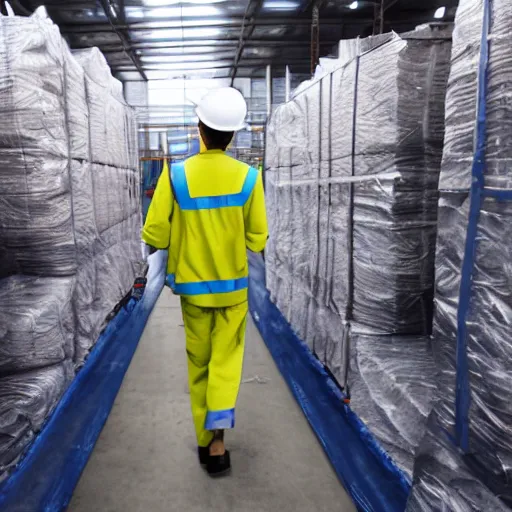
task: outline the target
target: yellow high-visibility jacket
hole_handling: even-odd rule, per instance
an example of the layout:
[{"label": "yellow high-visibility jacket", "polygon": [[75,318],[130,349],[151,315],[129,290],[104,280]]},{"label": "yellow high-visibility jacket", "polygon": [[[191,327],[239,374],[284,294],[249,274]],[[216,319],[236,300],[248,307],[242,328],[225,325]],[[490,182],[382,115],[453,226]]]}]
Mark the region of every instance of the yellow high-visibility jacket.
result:
[{"label": "yellow high-visibility jacket", "polygon": [[221,150],[210,150],[190,158],[183,164],[173,164],[170,173],[165,165],[158,183],[147,216],[142,236],[144,242],[158,249],[169,249],[167,283],[176,294],[184,296],[194,305],[204,307],[228,307],[247,301],[248,272],[247,249],[257,253],[263,251],[268,237],[268,232],[262,176],[260,172],[226,155]]}]

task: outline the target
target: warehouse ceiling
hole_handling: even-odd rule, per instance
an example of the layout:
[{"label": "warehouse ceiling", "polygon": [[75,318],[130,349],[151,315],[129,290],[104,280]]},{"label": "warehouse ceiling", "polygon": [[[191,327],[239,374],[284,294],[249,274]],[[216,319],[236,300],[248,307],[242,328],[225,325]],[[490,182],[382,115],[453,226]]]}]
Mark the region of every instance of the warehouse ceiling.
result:
[{"label": "warehouse ceiling", "polygon": [[[45,5],[49,14],[73,48],[98,46],[106,56],[114,73],[123,81],[184,77],[220,77],[227,78],[259,76],[270,63],[279,74],[288,64],[294,73],[307,73],[311,68],[312,55],[312,20],[316,2],[319,15],[318,36],[313,37],[317,42],[320,56],[329,54],[340,39],[368,35],[380,30],[380,2],[343,0],[101,0],[50,0],[46,3],[36,0],[9,0],[17,14],[28,14],[40,5]],[[422,23],[434,21],[434,14],[439,7],[446,7],[445,21],[453,18],[457,0],[383,0],[383,30],[407,31]]]}]

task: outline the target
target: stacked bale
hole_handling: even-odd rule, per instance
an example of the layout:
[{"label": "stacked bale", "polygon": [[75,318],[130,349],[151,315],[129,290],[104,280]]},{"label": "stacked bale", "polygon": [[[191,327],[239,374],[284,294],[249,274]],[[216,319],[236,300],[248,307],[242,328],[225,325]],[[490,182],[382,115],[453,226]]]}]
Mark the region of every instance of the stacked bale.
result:
[{"label": "stacked bale", "polygon": [[[511,200],[512,134],[510,128],[512,107],[507,100],[512,94],[509,33],[512,29],[512,5],[504,0],[461,0],[456,17],[451,72],[447,96],[446,139],[440,180],[439,231],[437,246],[434,332],[432,341],[438,377],[439,397],[429,422],[429,428],[416,460],[414,486],[408,509],[412,511],[437,510],[450,503],[450,510],[508,510],[512,503],[511,467],[512,455],[512,375],[510,371],[512,352],[512,247],[511,236],[512,204]],[[483,20],[486,9],[490,17],[489,35]],[[485,107],[486,115],[482,116],[479,107]],[[488,63],[484,58],[489,44]],[[480,63],[487,72],[479,72]],[[483,174],[478,180],[479,166]]]},{"label": "stacked bale", "polygon": [[[267,131],[266,184],[271,236],[266,254],[267,282],[272,297],[294,329],[341,384],[351,384],[353,409],[366,421],[401,467],[411,474],[415,447],[420,440],[434,391],[434,367],[426,336],[431,331],[437,210],[437,186],[443,147],[444,99],[449,69],[451,33],[426,28],[401,36],[391,35],[360,41],[361,56],[311,85],[274,113]],[[425,359],[423,366],[414,371],[419,356]],[[374,357],[367,349],[374,346]],[[408,379],[420,381],[413,386]]]},{"label": "stacked bale", "polygon": [[[129,291],[138,270],[140,218],[135,119],[119,94],[119,84],[109,75],[109,95],[104,98],[117,106],[108,112],[103,108],[104,120],[109,115],[113,135],[109,138],[110,156],[102,165],[111,165],[114,157],[120,159],[103,183],[95,177],[91,139],[92,130],[90,122],[97,122],[91,111],[87,94],[87,72],[71,53],[54,24],[39,10],[31,18],[0,17],[0,110],[2,121],[0,128],[0,393],[0,479],[18,459],[70,383],[105,324],[105,320],[119,300]],[[109,212],[104,233],[98,229],[104,210]]]}]

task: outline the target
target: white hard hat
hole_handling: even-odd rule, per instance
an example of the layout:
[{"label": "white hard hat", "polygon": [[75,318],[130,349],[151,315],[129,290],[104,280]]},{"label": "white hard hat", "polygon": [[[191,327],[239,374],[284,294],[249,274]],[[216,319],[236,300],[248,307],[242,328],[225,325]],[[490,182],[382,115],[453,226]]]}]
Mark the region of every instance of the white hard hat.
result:
[{"label": "white hard hat", "polygon": [[241,93],[236,89],[228,87],[211,90],[197,102],[195,111],[199,119],[207,126],[215,130],[229,132],[243,130],[246,126],[245,120],[247,113],[247,104]]}]

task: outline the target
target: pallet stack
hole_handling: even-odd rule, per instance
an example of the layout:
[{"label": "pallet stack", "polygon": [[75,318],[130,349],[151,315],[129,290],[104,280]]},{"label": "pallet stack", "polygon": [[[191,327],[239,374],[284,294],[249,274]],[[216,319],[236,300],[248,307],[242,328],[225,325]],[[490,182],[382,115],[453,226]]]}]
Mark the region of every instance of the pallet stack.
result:
[{"label": "pallet stack", "polygon": [[[412,474],[414,451],[421,437],[434,392],[432,356],[427,347],[432,319],[437,203],[437,187],[443,147],[444,101],[450,61],[451,33],[428,27],[402,36],[390,35],[359,41],[361,55],[311,85],[274,113],[267,131],[266,185],[271,235],[266,253],[267,283],[273,299],[298,334],[343,386],[350,385],[354,410],[368,423],[402,469]],[[398,378],[406,379],[398,391],[391,384]],[[427,359],[416,371],[413,367],[420,357]]]},{"label": "pallet stack", "polygon": [[[0,66],[2,77],[0,92],[0,290],[0,477],[4,477],[33,439],[84,361],[116,303],[130,290],[139,265],[140,200],[135,118],[123,101],[119,86],[105,64],[94,71],[72,56],[57,27],[39,10],[31,18],[0,17]],[[102,97],[103,107],[95,109],[88,89],[91,73],[95,78],[100,74],[107,91]],[[109,149],[108,161],[96,161],[97,123],[110,127],[101,143]]]}]

